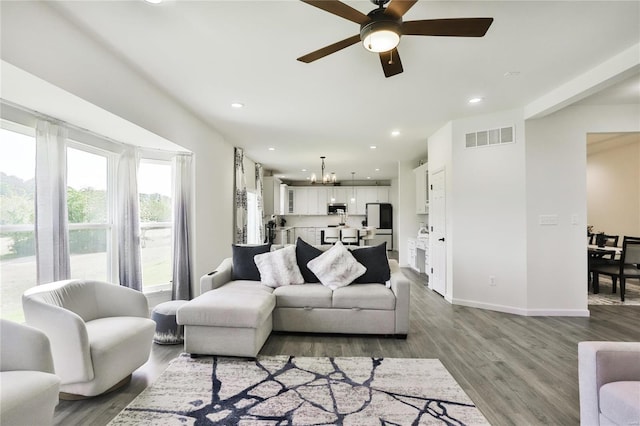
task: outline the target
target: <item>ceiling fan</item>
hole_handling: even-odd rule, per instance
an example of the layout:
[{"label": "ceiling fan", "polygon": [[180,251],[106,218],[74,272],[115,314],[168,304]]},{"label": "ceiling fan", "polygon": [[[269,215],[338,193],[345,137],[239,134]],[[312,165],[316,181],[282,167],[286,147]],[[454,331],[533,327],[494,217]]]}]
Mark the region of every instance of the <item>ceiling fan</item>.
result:
[{"label": "ceiling fan", "polygon": [[[420,20],[403,22],[402,17],[418,0],[369,0],[378,6],[366,15],[355,9],[337,0],[300,0],[306,3],[360,25],[360,33],[300,57],[298,61],[309,63],[329,55],[361,41],[366,49],[379,54],[380,60],[386,78],[404,72],[397,48],[401,36],[407,35],[468,37],[483,37],[493,22],[493,18],[463,18]],[[385,8],[386,3],[390,4]]]}]

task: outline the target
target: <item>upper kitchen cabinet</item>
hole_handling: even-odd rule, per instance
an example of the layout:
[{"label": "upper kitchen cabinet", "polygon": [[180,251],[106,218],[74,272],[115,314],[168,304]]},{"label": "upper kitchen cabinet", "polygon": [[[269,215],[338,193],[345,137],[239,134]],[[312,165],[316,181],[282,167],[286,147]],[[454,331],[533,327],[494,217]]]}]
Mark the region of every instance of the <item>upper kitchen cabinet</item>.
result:
[{"label": "upper kitchen cabinet", "polygon": [[282,207],[281,188],[282,183],[278,177],[268,176],[263,178],[263,198],[264,214],[266,218],[274,214],[278,215],[283,213]]},{"label": "upper kitchen cabinet", "polygon": [[302,187],[291,188],[294,194],[293,210],[293,214],[301,215],[305,215],[310,214],[309,209],[309,198],[317,198],[312,196],[316,194],[314,193],[310,195],[310,188]]},{"label": "upper kitchen cabinet", "polygon": [[414,169],[415,178],[416,186],[416,214],[428,214],[428,208],[429,200],[428,193],[429,189],[428,180],[428,164],[426,163]]}]

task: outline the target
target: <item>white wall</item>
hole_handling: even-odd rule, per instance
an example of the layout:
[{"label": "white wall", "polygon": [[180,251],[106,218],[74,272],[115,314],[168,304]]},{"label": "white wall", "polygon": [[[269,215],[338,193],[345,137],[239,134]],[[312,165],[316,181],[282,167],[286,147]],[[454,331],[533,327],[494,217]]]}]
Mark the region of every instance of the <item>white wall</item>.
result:
[{"label": "white wall", "polygon": [[[556,310],[569,314],[572,310],[579,314],[587,308],[586,274],[587,268],[587,257],[585,249],[587,204],[586,181],[586,133],[607,132],[628,132],[640,130],[640,107],[636,105],[617,106],[576,106],[567,108],[547,117],[526,122],[527,152],[527,250],[528,254],[527,277],[527,305],[530,310],[545,313]],[[558,226],[539,226],[539,215],[553,214],[558,216]]]},{"label": "white wall", "polygon": [[621,244],[623,236],[640,236],[640,139],[634,143],[622,145],[618,145],[613,148],[587,155],[587,223],[594,226],[594,232],[603,232],[607,234],[620,236],[619,244]]},{"label": "white wall", "polygon": [[[526,306],[526,290],[525,165],[525,146],[523,112],[519,109],[453,121],[452,149],[453,153],[452,188],[453,197],[446,202],[451,205],[451,254],[454,303],[484,307],[503,311],[520,313]],[[470,148],[465,147],[465,137],[466,133],[515,126],[515,143],[501,144]],[[490,276],[495,277],[495,286],[490,286]]]},{"label": "white wall", "polygon": [[[452,203],[456,196],[453,192],[452,178],[453,166],[453,122],[449,122],[428,138],[429,180],[433,181],[432,175],[443,170],[445,171],[446,201],[445,209],[446,211],[446,233],[445,237],[446,245],[446,258],[448,259],[445,273],[446,289],[444,295],[445,299],[451,302],[453,295],[453,262],[451,261],[453,250],[452,237],[453,233],[452,218]],[[430,246],[435,242],[430,238]],[[434,253],[432,247],[430,252]]]},{"label": "white wall", "polygon": [[215,268],[223,258],[231,254],[233,206],[233,149],[216,130],[211,128],[194,114],[161,90],[148,78],[130,67],[113,53],[92,39],[88,38],[44,3],[34,2],[5,2],[2,6],[1,27],[2,59],[63,89],[105,110],[152,132],[193,152],[195,165],[195,208],[193,232],[193,288],[199,293],[199,277]]}]

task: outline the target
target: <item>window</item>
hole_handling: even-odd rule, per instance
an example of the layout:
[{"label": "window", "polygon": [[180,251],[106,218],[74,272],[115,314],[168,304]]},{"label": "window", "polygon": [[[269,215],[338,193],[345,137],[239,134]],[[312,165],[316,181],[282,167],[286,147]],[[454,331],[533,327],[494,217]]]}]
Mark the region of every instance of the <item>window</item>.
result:
[{"label": "window", "polygon": [[37,274],[35,252],[35,134],[34,129],[3,121],[0,130],[0,306],[1,317],[19,322],[24,320],[22,311],[21,298],[23,292],[37,283]]},{"label": "window", "polygon": [[67,147],[67,197],[69,244],[71,272],[71,278],[82,279],[92,279],[111,282],[115,280],[112,273],[110,250],[112,234],[112,220],[110,216],[108,183],[109,179],[108,166],[108,154],[89,147],[70,143],[73,147]]},{"label": "window", "polygon": [[172,166],[170,161],[151,159],[142,159],[138,169],[138,184],[140,215],[141,239],[140,238],[143,282],[143,290],[148,290],[153,287],[160,286],[168,286],[172,279]]}]

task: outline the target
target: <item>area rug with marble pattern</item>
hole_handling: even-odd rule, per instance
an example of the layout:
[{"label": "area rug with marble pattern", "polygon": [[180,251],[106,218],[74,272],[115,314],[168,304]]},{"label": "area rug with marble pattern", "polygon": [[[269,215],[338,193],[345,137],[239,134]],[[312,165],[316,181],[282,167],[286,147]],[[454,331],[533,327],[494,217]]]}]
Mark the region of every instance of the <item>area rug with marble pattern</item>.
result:
[{"label": "area rug with marble pattern", "polygon": [[185,353],[173,361],[155,383],[144,391],[111,421],[110,425],[138,425],[142,424],[173,425],[412,425],[444,424],[449,425],[488,425],[486,419],[438,359],[416,359],[349,357],[333,358],[325,357],[260,356],[256,359],[221,357],[204,357],[192,359]]}]

